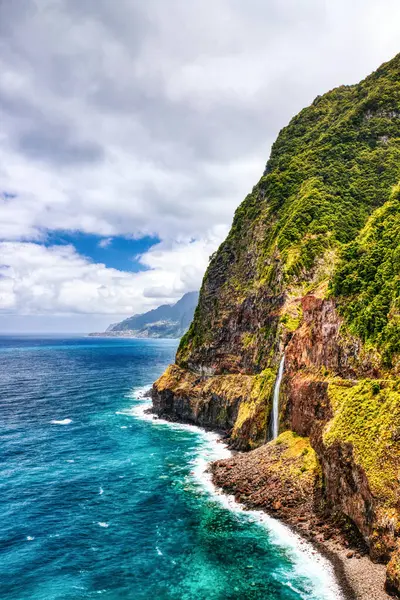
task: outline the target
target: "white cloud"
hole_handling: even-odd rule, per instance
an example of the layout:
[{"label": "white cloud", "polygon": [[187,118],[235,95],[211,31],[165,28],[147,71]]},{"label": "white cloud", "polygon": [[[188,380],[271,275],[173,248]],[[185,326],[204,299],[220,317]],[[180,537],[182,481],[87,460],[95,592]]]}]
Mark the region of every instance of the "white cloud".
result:
[{"label": "white cloud", "polygon": [[210,255],[226,234],[226,229],[220,229],[205,239],[194,241],[183,240],[168,244],[164,242],[154,246],[146,253],[141,256],[140,260],[147,270],[134,273],[120,271],[98,263],[94,263],[79,255],[71,245],[47,247],[37,243],[25,242],[0,242],[0,254],[2,262],[0,266],[0,312],[36,315],[73,313],[118,314],[128,315],[148,310],[166,301],[174,302],[185,292],[198,289]]},{"label": "white cloud", "polygon": [[99,241],[97,246],[104,249],[109,247],[112,243],[113,238],[109,237],[108,238],[104,238]]},{"label": "white cloud", "polygon": [[[262,173],[272,141],[290,118],[317,95],[339,84],[356,82],[397,52],[400,9],[399,0],[338,0],[334,2],[286,0],[221,0],[211,3],[200,0],[147,0],[95,0],[24,0],[0,3],[0,94],[2,130],[0,137],[0,239],[11,242],[2,246],[6,277],[0,280],[2,308],[15,312],[64,311],[136,312],[157,298],[174,296],[199,282],[206,255],[215,250],[221,231],[229,225],[234,210]],[[99,245],[104,248],[113,236],[157,235],[162,244],[141,259],[151,268],[144,274],[121,273],[89,262],[72,250],[44,247],[47,234],[60,230],[96,234],[103,238]],[[28,253],[37,258],[29,266]]]},{"label": "white cloud", "polygon": [[3,133],[0,143],[1,177],[4,190],[18,194],[12,202],[0,201],[0,235],[5,239],[38,239],[46,230],[65,229],[82,231],[106,236],[156,234],[162,238],[183,235],[200,237],[208,231],[210,220],[215,224],[228,224],[236,206],[261,174],[271,142],[290,117],[321,92],[341,83],[355,82],[398,50],[397,23],[400,19],[400,6],[396,0],[382,0],[378,9],[375,0],[321,4],[320,0],[251,2],[245,6],[235,0],[222,0],[210,6],[195,0],[189,6],[177,0],[142,3],[122,0],[111,6],[108,2],[60,1],[51,4],[26,0],[21,7],[2,4],[3,35],[0,86],[4,108]]}]

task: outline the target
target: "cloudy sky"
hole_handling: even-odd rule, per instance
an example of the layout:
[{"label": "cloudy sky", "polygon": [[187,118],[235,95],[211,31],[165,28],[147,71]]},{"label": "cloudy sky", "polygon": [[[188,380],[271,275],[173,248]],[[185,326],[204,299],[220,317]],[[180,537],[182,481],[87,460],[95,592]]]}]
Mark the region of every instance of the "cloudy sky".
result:
[{"label": "cloudy sky", "polygon": [[400,2],[394,0],[166,0],[0,0],[0,331],[99,331],[112,321],[178,299],[184,292],[198,289],[210,255],[226,235],[237,205],[261,175],[273,140],[290,118],[319,94],[338,85],[356,82],[399,51]]}]

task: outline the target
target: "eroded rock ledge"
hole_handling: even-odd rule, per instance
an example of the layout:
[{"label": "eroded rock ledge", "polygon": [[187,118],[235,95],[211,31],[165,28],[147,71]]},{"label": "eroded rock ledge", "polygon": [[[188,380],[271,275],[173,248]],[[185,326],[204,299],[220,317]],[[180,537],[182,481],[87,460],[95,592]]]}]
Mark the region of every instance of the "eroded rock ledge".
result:
[{"label": "eroded rock ledge", "polygon": [[[214,469],[215,483],[232,491],[250,506],[271,510],[291,524],[295,524],[299,512],[307,514],[312,536],[314,524],[323,520],[327,528],[321,530],[341,538],[340,528],[351,523],[359,533],[373,561],[386,563],[390,561],[387,586],[391,593],[399,593],[399,563],[397,550],[400,531],[399,506],[400,424],[400,390],[398,380],[381,372],[371,356],[360,348],[356,340],[342,334],[341,323],[333,302],[307,295],[301,302],[303,317],[301,323],[286,345],[286,367],[281,389],[280,414],[281,431],[286,431],[281,444],[268,444],[271,401],[277,368],[268,368],[257,374],[238,373],[208,376],[190,371],[177,365],[171,365],[154,386],[152,392],[154,411],[164,418],[192,423],[224,432],[232,448],[242,450],[257,449],[248,454],[235,456],[232,463],[220,463]],[[310,477],[310,469],[304,464],[313,456],[317,476]],[[231,488],[231,478],[236,472],[236,466],[240,470],[239,484]],[[303,444],[304,459],[294,451]],[[286,497],[287,503],[277,506],[281,497]],[[247,483],[240,478],[246,472]],[[326,518],[328,514],[333,516],[334,522]]]},{"label": "eroded rock ledge", "polygon": [[210,376],[199,375],[176,365],[170,365],[165,372],[153,385],[152,394],[154,412],[167,420],[191,423],[225,432],[229,437],[229,443],[232,448],[245,450],[266,442],[268,435],[268,421],[270,413],[270,398],[274,384],[275,372],[269,368],[257,375],[233,374]]},{"label": "eroded rock ledge", "polygon": [[262,509],[298,529],[304,537],[319,542],[329,539],[334,539],[345,546],[353,545],[355,551],[366,554],[367,547],[356,527],[339,512],[333,513],[325,502],[321,469],[317,456],[308,439],[289,431],[285,431],[276,439],[251,452],[235,454],[230,458],[214,462],[210,467],[215,485],[226,492],[234,495],[237,501],[252,509]]}]

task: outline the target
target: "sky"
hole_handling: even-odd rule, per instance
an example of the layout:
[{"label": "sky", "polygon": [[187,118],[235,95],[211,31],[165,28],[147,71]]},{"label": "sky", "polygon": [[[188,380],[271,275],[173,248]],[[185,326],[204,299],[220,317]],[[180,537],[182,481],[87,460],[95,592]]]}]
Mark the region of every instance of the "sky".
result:
[{"label": "sky", "polygon": [[24,0],[0,2],[0,332],[78,332],[101,331],[110,323],[178,299],[186,292],[199,289],[209,258],[227,234],[235,209],[261,176],[276,134],[293,116],[317,96],[338,85],[355,83],[399,52],[400,6],[399,0],[203,0]]}]

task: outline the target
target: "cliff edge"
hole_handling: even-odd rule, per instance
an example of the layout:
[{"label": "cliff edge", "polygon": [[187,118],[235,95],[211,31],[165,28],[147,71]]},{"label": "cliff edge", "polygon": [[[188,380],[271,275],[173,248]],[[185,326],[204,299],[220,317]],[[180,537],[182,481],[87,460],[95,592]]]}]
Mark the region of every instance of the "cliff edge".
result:
[{"label": "cliff edge", "polygon": [[[175,365],[171,365],[153,387],[154,412],[168,419],[190,422],[225,431],[233,448],[252,451],[246,455],[250,464],[260,445],[269,456],[264,476],[256,479],[266,485],[271,478],[287,478],[292,462],[271,443],[272,398],[279,364],[284,354],[285,366],[279,398],[279,431],[287,436],[301,436],[313,454],[312,475],[307,467],[307,480],[316,507],[351,524],[362,538],[373,561],[387,564],[387,591],[400,595],[400,86],[400,54],[357,85],[339,87],[318,98],[291,120],[278,136],[261,179],[237,210],[229,235],[212,258],[204,279],[193,321],[179,346]],[[279,470],[272,466],[279,459]],[[296,476],[299,486],[304,477]]]}]

